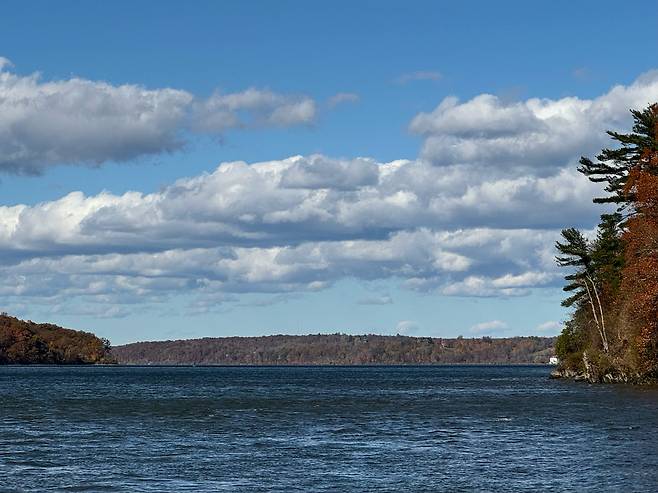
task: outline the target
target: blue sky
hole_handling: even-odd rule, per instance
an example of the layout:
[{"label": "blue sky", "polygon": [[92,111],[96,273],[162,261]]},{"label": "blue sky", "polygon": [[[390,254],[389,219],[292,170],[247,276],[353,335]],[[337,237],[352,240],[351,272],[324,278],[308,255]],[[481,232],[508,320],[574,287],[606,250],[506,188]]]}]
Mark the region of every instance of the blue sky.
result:
[{"label": "blue sky", "polygon": [[658,42],[657,7],[651,2],[565,2],[221,2],[70,2],[5,2],[0,23],[0,155],[0,267],[8,284],[0,292],[0,303],[18,316],[92,330],[118,343],[136,340],[267,333],[370,332],[442,336],[555,334],[562,318],[560,274],[551,263],[551,246],[561,226],[593,227],[601,210],[589,204],[594,188],[573,171],[578,155],[593,153],[606,143],[602,130],[628,127],[628,109],[658,100],[658,77],[651,49]]}]

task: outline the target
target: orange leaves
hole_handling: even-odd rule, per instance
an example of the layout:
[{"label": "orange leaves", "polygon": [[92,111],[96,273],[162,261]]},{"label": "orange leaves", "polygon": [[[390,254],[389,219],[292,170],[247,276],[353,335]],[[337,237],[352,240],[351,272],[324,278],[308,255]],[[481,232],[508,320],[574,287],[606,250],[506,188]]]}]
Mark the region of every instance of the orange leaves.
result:
[{"label": "orange leaves", "polygon": [[[637,346],[643,361],[644,371],[655,372],[658,368],[658,152],[654,149],[647,149],[638,164],[630,170],[628,181],[625,188],[626,193],[633,196],[633,216],[627,221],[627,229],[623,235],[626,257],[626,264],[624,268],[621,295],[627,301],[626,305],[628,312],[625,317],[635,325]],[[652,111],[658,111],[654,104]],[[658,125],[656,125],[656,135],[658,135]]]}]

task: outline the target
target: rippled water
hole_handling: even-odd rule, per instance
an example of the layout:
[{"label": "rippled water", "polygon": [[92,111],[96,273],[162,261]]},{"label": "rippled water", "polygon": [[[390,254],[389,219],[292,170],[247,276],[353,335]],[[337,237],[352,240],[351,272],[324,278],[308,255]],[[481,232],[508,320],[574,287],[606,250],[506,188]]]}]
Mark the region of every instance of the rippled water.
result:
[{"label": "rippled water", "polygon": [[599,386],[548,380],[548,367],[398,367],[164,368],[112,367],[0,367],[0,492],[25,491],[284,491],[658,491],[658,389],[637,389],[621,386]]}]

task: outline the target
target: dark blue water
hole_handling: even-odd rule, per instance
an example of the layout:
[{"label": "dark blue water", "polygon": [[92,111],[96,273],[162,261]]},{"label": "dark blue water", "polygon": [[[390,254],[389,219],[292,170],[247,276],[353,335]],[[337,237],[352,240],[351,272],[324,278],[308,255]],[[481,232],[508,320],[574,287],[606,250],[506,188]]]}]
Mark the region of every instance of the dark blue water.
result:
[{"label": "dark blue water", "polygon": [[281,491],[379,491],[658,491],[658,389],[638,389],[622,386],[595,386],[547,379],[548,367],[208,368],[50,367],[0,367],[0,492],[39,491],[171,491]]}]

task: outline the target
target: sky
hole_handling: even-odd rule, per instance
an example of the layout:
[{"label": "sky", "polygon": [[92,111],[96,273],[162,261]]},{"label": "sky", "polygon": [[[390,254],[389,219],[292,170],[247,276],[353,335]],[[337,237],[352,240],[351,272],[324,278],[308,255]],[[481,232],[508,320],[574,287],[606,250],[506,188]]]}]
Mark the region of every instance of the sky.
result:
[{"label": "sky", "polygon": [[0,265],[2,310],[23,318],[92,331],[118,344],[135,341],[235,335],[330,333],[373,333],[444,337],[556,335],[567,313],[560,307],[562,274],[555,265],[553,245],[562,228],[575,226],[591,233],[603,209],[590,201],[600,190],[576,172],[578,158],[610,145],[604,131],[629,129],[629,110],[658,101],[658,5],[649,1],[546,1],[215,2],[4,2],[0,25]]}]

